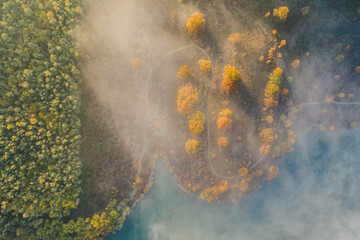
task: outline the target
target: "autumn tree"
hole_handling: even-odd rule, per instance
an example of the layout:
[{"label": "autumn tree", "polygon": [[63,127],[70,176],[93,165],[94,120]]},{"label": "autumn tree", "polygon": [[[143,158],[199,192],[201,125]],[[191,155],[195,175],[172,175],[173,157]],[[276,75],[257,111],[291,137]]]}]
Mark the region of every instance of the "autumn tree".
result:
[{"label": "autumn tree", "polygon": [[189,139],[185,144],[185,151],[189,154],[193,154],[197,152],[197,150],[199,143],[197,140],[193,139]]},{"label": "autumn tree", "polygon": [[211,202],[216,199],[218,199],[219,196],[229,190],[229,185],[228,181],[224,180],[220,180],[220,183],[211,187],[205,189],[201,194],[201,198],[206,201]]},{"label": "autumn tree", "polygon": [[226,137],[222,136],[219,136],[217,139],[217,143],[218,147],[226,147],[228,145],[229,141]]},{"label": "autumn tree", "polygon": [[222,88],[223,88],[225,92],[229,93],[236,89],[237,85],[237,81],[238,81],[240,77],[240,73],[236,68],[236,67],[230,65],[226,65],[224,69],[223,74]]},{"label": "autumn tree", "polygon": [[198,100],[198,93],[197,88],[193,87],[191,83],[187,83],[187,84],[181,87],[180,88],[178,91],[177,98],[178,112],[181,113],[190,113],[193,111],[193,107],[194,103]]},{"label": "autumn tree", "polygon": [[205,75],[210,75],[212,70],[211,67],[211,62],[210,60],[200,59],[198,62],[200,69]]},{"label": "autumn tree", "polygon": [[236,68],[235,66],[227,65],[224,67],[223,74],[223,78],[226,79],[230,79],[234,81],[238,81],[240,77],[240,73]]},{"label": "autumn tree", "polygon": [[197,111],[192,114],[192,115],[188,117],[188,127],[191,133],[196,135],[199,134],[204,131],[205,117],[205,116],[202,112],[198,111]]},{"label": "autumn tree", "polygon": [[235,46],[236,45],[238,45],[241,41],[241,34],[239,33],[233,33],[229,35],[228,40],[231,44]]},{"label": "autumn tree", "polygon": [[203,32],[205,30],[206,22],[205,17],[204,19],[204,14],[199,12],[194,12],[189,18],[187,21],[186,25],[186,29],[187,31],[190,36],[196,36]]},{"label": "autumn tree", "polygon": [[241,167],[238,171],[238,173],[241,177],[246,178],[248,175],[248,169],[245,167]]},{"label": "autumn tree", "polygon": [[266,180],[271,180],[277,177],[279,172],[279,168],[276,166],[275,165],[271,165],[267,170],[266,175]]},{"label": "autumn tree", "polygon": [[190,67],[188,65],[184,65],[180,67],[178,71],[177,76],[179,79],[184,80],[190,77],[192,74]]},{"label": "autumn tree", "polygon": [[288,7],[284,6],[278,8],[275,8],[273,11],[273,16],[277,17],[282,21],[286,21],[289,11]]},{"label": "autumn tree", "polygon": [[265,88],[265,93],[264,104],[266,108],[272,108],[277,106],[280,93],[280,85],[283,79],[283,71],[281,68],[277,68],[269,75],[269,80]]},{"label": "autumn tree", "polygon": [[222,83],[222,87],[225,92],[229,93],[235,90],[237,86],[237,82],[227,78],[225,79],[223,79]]},{"label": "autumn tree", "polygon": [[272,142],[274,139],[274,135],[273,135],[274,133],[272,128],[267,128],[263,130],[262,131],[259,135],[259,138],[261,142],[268,143]]},{"label": "autumn tree", "polygon": [[266,156],[269,155],[271,148],[270,144],[266,143],[263,143],[261,146],[259,151],[262,156]]},{"label": "autumn tree", "polygon": [[232,111],[228,108],[224,108],[226,109],[221,110],[218,115],[220,117],[226,117],[230,119],[232,118]]},{"label": "autumn tree", "polygon": [[231,128],[232,120],[226,117],[219,117],[217,120],[217,126],[219,130],[226,130],[230,128]]}]

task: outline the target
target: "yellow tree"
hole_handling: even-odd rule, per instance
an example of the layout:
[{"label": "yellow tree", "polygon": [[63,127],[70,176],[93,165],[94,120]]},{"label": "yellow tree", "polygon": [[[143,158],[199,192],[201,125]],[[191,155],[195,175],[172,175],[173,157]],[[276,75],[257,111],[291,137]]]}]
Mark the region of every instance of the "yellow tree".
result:
[{"label": "yellow tree", "polygon": [[269,80],[265,88],[264,104],[266,108],[272,108],[277,106],[280,93],[280,85],[283,79],[283,70],[280,68],[276,68],[273,72],[269,77]]},{"label": "yellow tree", "polygon": [[203,72],[204,74],[209,75],[211,74],[211,62],[210,60],[200,59],[198,62],[200,68]]},{"label": "yellow tree", "polygon": [[233,33],[229,35],[228,40],[232,45],[238,45],[241,41],[241,37],[240,33]]},{"label": "yellow tree", "polygon": [[193,111],[193,107],[194,103],[198,100],[198,93],[197,88],[193,87],[191,83],[189,83],[179,88],[177,96],[177,101],[178,109],[179,113],[189,113]]},{"label": "yellow tree", "polygon": [[289,11],[288,7],[284,6],[278,8],[275,8],[273,11],[273,16],[277,17],[282,21],[286,21]]},{"label": "yellow tree", "polygon": [[186,29],[189,35],[194,36],[196,36],[203,32],[205,30],[206,22],[205,17],[204,19],[204,14],[199,12],[194,12],[189,18],[187,21],[186,25]]},{"label": "yellow tree", "polygon": [[185,144],[185,151],[189,154],[193,154],[197,152],[197,150],[199,143],[197,140],[193,139],[189,139]]},{"label": "yellow tree", "polygon": [[274,139],[273,133],[273,129],[271,128],[267,128],[263,130],[262,131],[259,135],[259,138],[261,142],[268,143],[272,142]]},{"label": "yellow tree", "polygon": [[236,89],[237,83],[240,77],[240,73],[236,68],[236,67],[229,65],[224,66],[223,75],[222,88],[228,93],[229,93],[235,89]]},{"label": "yellow tree", "polygon": [[196,135],[199,134],[204,131],[205,116],[202,112],[198,111],[197,111],[190,116],[189,115],[188,122],[188,127],[191,133]]}]

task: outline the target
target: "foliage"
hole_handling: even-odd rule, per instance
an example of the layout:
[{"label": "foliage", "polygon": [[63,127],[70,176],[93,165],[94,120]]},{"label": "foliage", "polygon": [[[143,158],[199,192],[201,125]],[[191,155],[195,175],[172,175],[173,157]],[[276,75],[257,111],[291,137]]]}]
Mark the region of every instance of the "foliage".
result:
[{"label": "foliage", "polygon": [[78,91],[79,71],[76,66],[75,59],[78,53],[71,39],[81,13],[80,1],[51,1],[27,0],[19,1],[10,0],[1,2],[1,17],[0,32],[4,34],[0,40],[0,95],[0,183],[1,187],[0,196],[2,204],[0,219],[0,237],[17,232],[19,237],[25,238],[34,232],[34,228],[43,226],[45,219],[60,219],[69,215],[71,210],[77,206],[77,200],[80,189],[81,162],[79,156],[80,150],[79,89]]},{"label": "foliage", "polygon": [[267,170],[266,174],[266,178],[267,180],[271,180],[277,177],[279,172],[279,168],[277,166],[273,165],[271,165]]},{"label": "foliage", "polygon": [[199,142],[197,140],[193,139],[189,139],[185,144],[185,151],[189,154],[193,154],[197,152],[197,148],[199,144]]},{"label": "foliage", "polygon": [[222,84],[222,88],[223,88],[225,92],[229,93],[236,89],[237,85],[237,82],[228,78],[224,79],[223,78]]},{"label": "foliage", "polygon": [[300,66],[300,60],[298,59],[297,59],[293,60],[293,62],[291,64],[292,68],[295,69],[299,68]]},{"label": "foliage", "polygon": [[265,90],[265,94],[264,103],[266,108],[271,108],[276,107],[278,103],[278,99],[280,94],[280,89],[279,85],[280,85],[283,79],[282,72],[283,74],[283,70],[280,68],[276,68],[270,75],[269,80],[266,86]]},{"label": "foliage", "polygon": [[212,70],[211,67],[211,62],[210,60],[200,59],[198,62],[200,68],[203,73],[207,75],[210,75]]},{"label": "foliage", "polygon": [[219,117],[217,120],[217,126],[219,130],[226,130],[230,128],[231,128],[232,120],[226,117]]},{"label": "foliage", "polygon": [[246,178],[248,175],[248,169],[244,167],[243,167],[239,169],[238,172],[240,176]]},{"label": "foliage", "polygon": [[229,35],[228,40],[231,44],[236,45],[240,43],[241,41],[241,37],[240,33],[233,33]]},{"label": "foliage", "polygon": [[269,144],[265,143],[261,145],[260,150],[260,154],[264,156],[265,156],[269,155],[271,147]]},{"label": "foliage", "polygon": [[267,115],[265,119],[268,124],[272,124],[274,122],[274,118],[270,115]]},{"label": "foliage", "polygon": [[197,111],[190,116],[189,115],[188,122],[188,127],[191,133],[196,134],[196,135],[199,134],[204,131],[205,116],[202,112],[198,111]]},{"label": "foliage", "polygon": [[232,113],[230,109],[226,108],[222,110],[219,112],[219,117],[225,117],[231,119],[232,117]]},{"label": "foliage", "polygon": [[215,185],[211,187],[205,189],[201,194],[201,198],[206,201],[211,202],[216,199],[218,199],[219,196],[229,190],[229,186],[228,181],[224,180],[221,180],[219,184],[220,185]]},{"label": "foliage", "polygon": [[227,65],[224,67],[223,74],[223,79],[229,79],[233,81],[238,81],[240,77],[240,73],[236,68],[235,66]]},{"label": "foliage", "polygon": [[64,225],[63,223],[62,231],[59,236],[67,237],[71,236],[72,239],[97,239],[102,236],[116,229],[120,229],[126,217],[130,213],[130,209],[127,205],[126,201],[123,201],[118,204],[115,200],[112,200],[106,208],[101,214],[95,214],[90,218],[82,219],[84,218],[79,218],[76,222],[72,220]]},{"label": "foliage", "polygon": [[219,136],[217,139],[217,145],[220,147],[226,147],[228,145],[229,141],[226,137],[222,136]]},{"label": "foliage", "polygon": [[192,75],[191,69],[188,67],[190,66],[184,65],[180,67],[178,71],[177,76],[178,78],[184,80],[188,78]]},{"label": "foliage", "polygon": [[338,55],[337,57],[336,55],[335,61],[338,63],[340,63],[344,61],[345,57],[344,55]]},{"label": "foliage", "polygon": [[282,21],[286,21],[289,11],[288,7],[284,6],[278,8],[275,8],[273,11],[273,16],[277,17]]},{"label": "foliage", "polygon": [[205,17],[204,19],[204,14],[199,12],[194,12],[189,18],[187,21],[186,25],[186,29],[189,35],[194,36],[196,36],[203,32],[205,30],[206,22]]},{"label": "foliage", "polygon": [[228,93],[229,93],[235,89],[236,89],[237,83],[240,77],[240,73],[236,68],[236,67],[229,65],[224,66],[223,75],[222,88]]},{"label": "foliage", "polygon": [[198,93],[197,88],[194,88],[191,83],[189,83],[179,88],[181,89],[178,90],[177,98],[178,112],[183,113],[189,113],[193,111],[193,107],[194,103],[198,100]]},{"label": "foliage", "polygon": [[267,128],[265,129],[259,134],[259,138],[261,142],[268,143],[272,142],[274,139],[273,133],[273,129],[271,128]]},{"label": "foliage", "polygon": [[[0,196],[1,202],[0,239],[73,239],[96,238],[119,226],[124,221],[123,216],[127,215],[130,209],[124,204],[115,206],[113,201],[101,215],[96,214],[87,221],[80,218],[75,222],[69,221],[71,211],[77,207],[79,200],[81,167],[80,150],[81,141],[80,128],[80,100],[79,81],[80,73],[76,65],[76,58],[79,54],[73,41],[82,12],[80,0],[47,0],[5,0],[0,2],[0,59]],[[76,230],[71,230],[72,224],[76,225]]]}]

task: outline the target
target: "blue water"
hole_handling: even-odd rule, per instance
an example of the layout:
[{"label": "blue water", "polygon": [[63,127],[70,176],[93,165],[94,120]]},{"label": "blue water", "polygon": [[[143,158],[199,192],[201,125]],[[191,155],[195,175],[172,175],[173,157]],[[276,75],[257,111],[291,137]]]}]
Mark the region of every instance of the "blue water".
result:
[{"label": "blue water", "polygon": [[314,131],[298,139],[293,153],[287,155],[281,164],[279,177],[273,181],[265,182],[262,189],[256,192],[250,197],[242,200],[238,203],[225,205],[209,204],[185,193],[178,188],[175,180],[162,164],[157,165],[154,184],[150,192],[134,209],[121,230],[106,239],[111,240],[193,240],[272,239],[360,239],[360,130],[356,129],[351,131],[343,131],[322,133]]}]

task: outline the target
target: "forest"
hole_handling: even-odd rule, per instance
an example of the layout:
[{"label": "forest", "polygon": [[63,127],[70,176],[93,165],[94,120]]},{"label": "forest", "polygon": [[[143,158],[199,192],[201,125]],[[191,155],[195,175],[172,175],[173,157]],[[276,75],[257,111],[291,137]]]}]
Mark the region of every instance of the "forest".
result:
[{"label": "forest", "polygon": [[[121,228],[131,210],[151,189],[154,165],[161,160],[174,176],[184,191],[205,201],[221,203],[236,202],[260,189],[263,182],[273,180],[281,170],[278,166],[283,156],[293,150],[297,135],[314,128],[330,131],[345,128],[356,128],[360,122],[359,112],[347,106],[358,106],[360,75],[359,33],[353,33],[351,29],[359,25],[360,5],[354,2],[342,7],[333,0],[324,1],[330,8],[324,15],[330,19],[341,19],[330,37],[326,28],[303,33],[295,38],[296,26],[303,25],[319,11],[316,1],[215,1],[186,0],[168,1],[133,1],[137,12],[151,14],[150,23],[156,25],[141,32],[147,25],[141,26],[141,15],[128,18],[138,28],[129,36],[113,28],[104,35],[97,33],[103,23],[96,18],[105,11],[96,1],[74,0],[2,0],[0,4],[0,169],[0,239],[101,239],[110,233]],[[315,75],[303,79],[314,60],[323,61],[322,56],[331,64],[315,69]],[[336,48],[325,54],[328,42],[337,42]],[[348,15],[340,15],[341,7],[354,10]],[[118,15],[114,7],[108,18]],[[122,35],[130,44],[122,46]],[[322,112],[321,118],[313,115],[313,111]],[[323,80],[312,83],[314,76]]]}]

